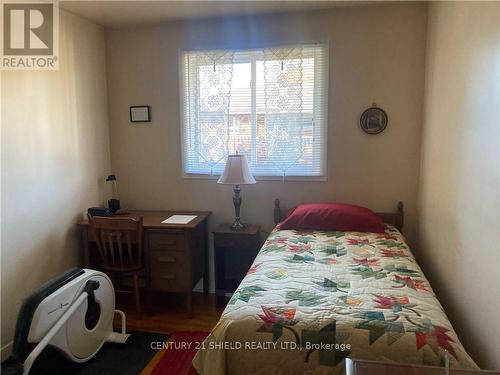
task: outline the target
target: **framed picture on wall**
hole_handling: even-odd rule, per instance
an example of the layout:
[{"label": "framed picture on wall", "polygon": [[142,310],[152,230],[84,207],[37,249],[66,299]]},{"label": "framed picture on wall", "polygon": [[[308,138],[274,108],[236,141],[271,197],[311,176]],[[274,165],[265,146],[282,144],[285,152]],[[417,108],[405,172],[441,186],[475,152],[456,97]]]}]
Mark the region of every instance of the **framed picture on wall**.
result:
[{"label": "framed picture on wall", "polygon": [[129,112],[130,114],[130,122],[150,122],[151,120],[151,111],[150,106],[146,105],[143,105],[139,106],[130,106]]}]

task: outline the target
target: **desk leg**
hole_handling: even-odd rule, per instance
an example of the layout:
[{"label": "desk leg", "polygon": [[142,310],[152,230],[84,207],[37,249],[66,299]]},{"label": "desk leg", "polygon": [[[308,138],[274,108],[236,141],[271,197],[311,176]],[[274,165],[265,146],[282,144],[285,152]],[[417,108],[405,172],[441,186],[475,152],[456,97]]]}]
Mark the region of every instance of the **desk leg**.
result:
[{"label": "desk leg", "polygon": [[203,283],[203,287],[204,295],[207,295],[209,291],[209,248],[208,227],[207,220],[205,220],[204,225],[204,253],[205,263],[204,268]]},{"label": "desk leg", "polygon": [[89,246],[88,231],[88,227],[87,229],[86,227],[81,229],[81,233],[83,249],[83,260],[84,266],[85,268],[89,268],[91,267],[90,262],[90,251]]}]

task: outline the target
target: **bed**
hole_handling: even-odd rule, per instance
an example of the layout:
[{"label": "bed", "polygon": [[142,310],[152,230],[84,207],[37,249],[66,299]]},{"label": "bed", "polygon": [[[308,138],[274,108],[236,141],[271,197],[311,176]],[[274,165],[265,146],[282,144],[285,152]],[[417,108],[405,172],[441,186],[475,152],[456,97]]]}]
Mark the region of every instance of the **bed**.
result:
[{"label": "bed", "polygon": [[[400,231],[403,225],[403,205],[399,202],[397,212],[377,214],[386,222],[384,233],[274,229],[267,239],[246,276],[230,300],[218,323],[202,345],[193,361],[193,365],[201,375],[225,374],[339,374],[344,372],[344,359],[348,357],[431,365],[443,365],[444,355],[449,357],[450,367],[478,368],[459,341],[447,317]],[[278,201],[275,208],[275,221],[279,222],[282,216]]]}]

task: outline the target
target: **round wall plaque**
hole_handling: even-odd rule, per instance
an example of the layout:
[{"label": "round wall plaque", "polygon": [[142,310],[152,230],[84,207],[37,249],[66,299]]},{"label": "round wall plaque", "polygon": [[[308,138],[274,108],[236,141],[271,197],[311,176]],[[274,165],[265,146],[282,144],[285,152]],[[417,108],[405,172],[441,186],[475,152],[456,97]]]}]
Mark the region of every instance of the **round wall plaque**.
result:
[{"label": "round wall plaque", "polygon": [[370,134],[378,134],[384,131],[388,123],[388,118],[386,112],[380,108],[377,107],[375,103],[371,107],[365,110],[362,114],[360,118],[360,124],[361,128],[365,133]]}]

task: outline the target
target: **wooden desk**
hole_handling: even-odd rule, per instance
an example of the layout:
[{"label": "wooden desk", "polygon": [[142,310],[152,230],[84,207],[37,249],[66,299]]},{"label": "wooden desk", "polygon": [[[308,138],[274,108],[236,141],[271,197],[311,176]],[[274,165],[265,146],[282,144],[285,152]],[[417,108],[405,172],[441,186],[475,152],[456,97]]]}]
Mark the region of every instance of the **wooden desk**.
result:
[{"label": "wooden desk", "polygon": [[[207,223],[210,212],[200,211],[130,211],[130,213],[116,216],[121,217],[131,217],[136,218],[142,215],[145,236],[144,243],[146,271],[146,288],[151,291],[186,293],[188,316],[192,317],[192,290],[195,284],[203,277],[203,292],[208,293],[209,274],[208,267],[208,228]],[[89,226],[88,219],[77,224],[81,230],[83,248],[84,252],[84,266],[90,268],[99,268],[100,261],[95,246],[95,240]],[[174,214],[194,215],[198,216],[187,224],[165,224],[161,222]]]}]

